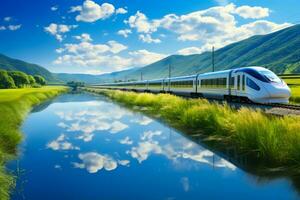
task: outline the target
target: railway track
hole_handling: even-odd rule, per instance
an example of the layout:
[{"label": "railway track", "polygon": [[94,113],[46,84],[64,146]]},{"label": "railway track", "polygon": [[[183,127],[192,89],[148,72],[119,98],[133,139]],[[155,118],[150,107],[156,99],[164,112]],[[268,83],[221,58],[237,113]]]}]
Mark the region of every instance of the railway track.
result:
[{"label": "railway track", "polygon": [[[226,100],[205,98],[206,100],[222,103],[226,102],[232,106],[238,108],[244,106],[258,108],[265,110],[269,110],[267,111],[271,114],[280,115],[287,115],[291,114],[296,115],[300,115],[300,104],[298,105],[292,104],[288,104],[270,103],[268,104],[256,103],[248,101],[239,102],[235,101],[230,101]],[[198,98],[200,97],[189,96],[173,93],[171,93],[171,94],[183,97],[184,98]],[[278,109],[285,110],[284,112],[278,111]],[[272,110],[273,109],[277,109],[274,114]],[[134,90],[123,90],[126,91],[132,91]],[[135,92],[140,92],[142,91],[133,91]],[[200,98],[204,98],[205,97],[202,97]],[[158,94],[156,93],[155,93],[153,94]]]},{"label": "railway track", "polygon": [[290,104],[266,104],[272,106],[272,107],[281,108],[289,109],[294,110],[299,110],[300,112],[300,105]]}]

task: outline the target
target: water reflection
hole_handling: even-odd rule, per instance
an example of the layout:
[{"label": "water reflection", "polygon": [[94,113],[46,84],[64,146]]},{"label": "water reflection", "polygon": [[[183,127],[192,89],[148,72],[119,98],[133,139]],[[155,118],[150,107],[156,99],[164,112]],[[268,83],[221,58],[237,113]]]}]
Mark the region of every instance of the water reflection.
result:
[{"label": "water reflection", "polygon": [[[117,141],[124,146],[116,151],[120,158],[116,159],[108,153],[104,154],[96,151],[88,152],[81,152],[77,155],[81,162],[72,161],[74,168],[85,169],[90,173],[95,173],[103,169],[110,171],[114,170],[120,165],[129,165],[131,158],[141,164],[145,161],[152,155],[161,155],[175,163],[181,163],[187,160],[196,163],[200,163],[222,168],[227,168],[231,170],[236,170],[235,166],[222,158],[215,156],[213,152],[202,148],[197,144],[177,134],[175,137],[170,138],[170,134],[168,128],[164,131],[160,130],[153,130],[151,124],[153,120],[146,116],[136,115],[111,103],[95,101],[89,101],[80,103],[80,109],[54,112],[62,120],[56,125],[62,129],[61,131],[69,135],[62,134],[57,138],[45,145],[52,150],[80,150],[80,147],[72,145],[72,140],[81,140],[84,142],[89,142],[93,140],[95,134],[115,134],[120,133],[126,129],[132,129],[124,137],[124,133]],[[139,131],[139,126],[147,127],[147,131]],[[106,135],[106,141],[111,141],[110,135]]]},{"label": "water reflection", "polygon": [[[277,185],[270,185],[261,188],[249,180],[248,176],[235,165],[174,130],[149,117],[125,109],[101,97],[86,95],[82,94],[83,101],[77,101],[68,96],[71,102],[50,104],[45,110],[31,115],[23,126],[26,136],[26,140],[22,146],[24,151],[20,159],[21,167],[25,169],[27,173],[18,183],[27,180],[21,195],[15,194],[14,199],[18,199],[24,195],[28,199],[96,199],[101,195],[106,199],[151,199],[155,194],[155,199],[197,199],[201,197],[210,197],[219,199],[238,190],[248,195],[245,199],[252,199],[258,196],[271,197],[295,196],[290,191],[289,185],[283,180]],[[44,177],[43,182],[47,188],[37,186],[40,182],[39,177]],[[56,184],[62,187],[56,191],[50,189]],[[221,188],[220,193],[214,193],[216,187]],[[125,183],[120,188],[117,183]],[[271,193],[275,189],[279,192]],[[119,193],[115,192],[117,186]],[[64,194],[63,198],[59,194]]]}]

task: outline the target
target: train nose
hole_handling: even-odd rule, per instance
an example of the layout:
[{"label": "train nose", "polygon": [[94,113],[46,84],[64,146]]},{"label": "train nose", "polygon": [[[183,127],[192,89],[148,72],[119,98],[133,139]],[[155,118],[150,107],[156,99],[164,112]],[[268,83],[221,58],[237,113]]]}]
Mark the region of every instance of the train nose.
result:
[{"label": "train nose", "polygon": [[273,87],[271,87],[269,91],[270,99],[270,103],[276,102],[287,103],[291,95],[291,91],[289,87],[286,85],[280,84],[282,85],[273,85]]}]

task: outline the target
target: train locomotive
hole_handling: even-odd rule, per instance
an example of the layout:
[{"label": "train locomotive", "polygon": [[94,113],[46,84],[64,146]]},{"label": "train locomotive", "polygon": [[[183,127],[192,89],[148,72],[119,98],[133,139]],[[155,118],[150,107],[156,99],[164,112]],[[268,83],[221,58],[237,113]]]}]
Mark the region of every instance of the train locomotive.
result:
[{"label": "train locomotive", "polygon": [[162,92],[170,93],[187,96],[200,97],[219,99],[223,99],[239,101],[249,101],[257,103],[288,103],[291,95],[291,91],[287,84],[271,71],[262,67],[246,67],[235,69],[185,76],[160,79],[126,82],[112,83],[108,83],[97,85],[93,85],[93,87],[97,87],[111,89],[118,89],[145,92],[151,92],[155,93]]}]

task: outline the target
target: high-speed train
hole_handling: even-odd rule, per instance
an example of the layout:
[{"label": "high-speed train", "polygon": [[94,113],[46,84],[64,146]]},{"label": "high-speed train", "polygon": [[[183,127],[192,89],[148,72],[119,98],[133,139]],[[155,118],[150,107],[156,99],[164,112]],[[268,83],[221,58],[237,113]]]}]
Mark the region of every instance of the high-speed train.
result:
[{"label": "high-speed train", "polygon": [[291,95],[291,91],[287,84],[271,71],[262,67],[246,67],[209,73],[198,74],[187,76],[150,80],[137,81],[129,82],[109,83],[97,85],[93,86],[110,89],[117,89],[138,91],[145,92],[152,92],[156,93],[161,92],[165,92],[189,96],[232,100],[241,101],[249,101],[257,103],[288,103]]}]

